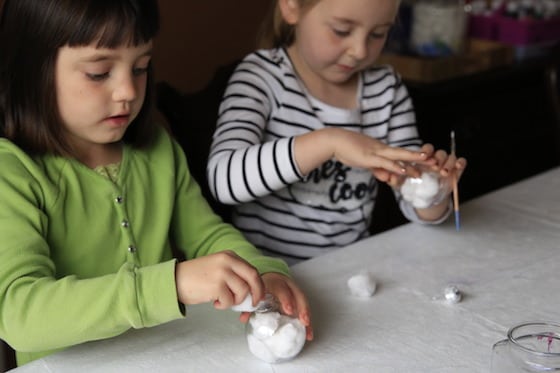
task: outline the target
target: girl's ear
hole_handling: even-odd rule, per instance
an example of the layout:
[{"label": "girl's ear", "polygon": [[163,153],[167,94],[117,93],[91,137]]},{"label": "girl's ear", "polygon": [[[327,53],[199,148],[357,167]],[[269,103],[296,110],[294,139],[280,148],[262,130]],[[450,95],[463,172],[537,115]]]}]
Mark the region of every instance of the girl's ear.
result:
[{"label": "girl's ear", "polygon": [[292,25],[296,24],[299,19],[299,15],[300,11],[299,4],[298,0],[278,0],[278,4],[283,18],[286,23]]}]

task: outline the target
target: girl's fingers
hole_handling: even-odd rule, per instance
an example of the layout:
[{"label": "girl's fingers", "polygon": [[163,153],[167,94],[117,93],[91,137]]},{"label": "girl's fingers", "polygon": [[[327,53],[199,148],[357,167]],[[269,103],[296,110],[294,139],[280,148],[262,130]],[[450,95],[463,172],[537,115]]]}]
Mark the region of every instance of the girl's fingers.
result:
[{"label": "girl's fingers", "polygon": [[[218,292],[218,297],[214,303],[214,307],[218,309],[225,309],[237,304],[242,303],[247,296],[251,291],[253,298],[253,305],[255,305],[261,300],[264,295],[263,289],[258,289],[258,285],[252,292],[248,279],[241,276],[234,272],[231,272],[227,277],[223,279],[223,284]],[[258,297],[255,302],[255,298]]]},{"label": "girl's fingers", "polygon": [[306,328],[306,339],[309,340],[313,339],[313,331],[311,325],[311,320],[309,304],[303,292],[292,279],[280,274],[272,273],[264,274],[267,287],[267,291],[274,294],[280,305],[282,313],[299,319]]},{"label": "girl's fingers", "polygon": [[456,158],[455,156],[451,154],[446,159],[442,161],[441,170],[443,175],[446,176],[450,175],[451,173],[455,172]]},{"label": "girl's fingers", "polygon": [[[398,161],[392,161],[387,159],[381,158],[378,163],[380,168],[385,170],[390,174],[392,173],[400,175],[406,175],[407,171],[407,167],[405,163]],[[384,178],[386,178],[391,175],[386,175],[388,176]]]},{"label": "girl's fingers", "polygon": [[261,277],[256,269],[238,256],[239,260],[231,266],[234,276],[230,279],[228,279],[228,286],[231,284],[230,288],[235,295],[236,304],[241,303],[249,292],[251,293],[253,300],[253,306],[255,306],[258,302],[264,298],[264,284]]},{"label": "girl's fingers", "polygon": [[[281,309],[282,313],[290,316],[294,316],[295,311],[297,307],[294,303],[294,295],[292,289],[287,285],[288,278],[279,278],[280,282],[276,280],[267,282],[267,291],[273,294],[277,300]],[[270,274],[271,277],[276,276],[281,276],[283,275]]]},{"label": "girl's fingers", "polygon": [[457,179],[458,181],[461,177],[467,165],[467,162],[465,158],[460,158],[456,161],[455,166],[455,171],[457,175]]},{"label": "girl's fingers", "polygon": [[219,265],[225,269],[221,277],[221,284],[218,290],[218,296],[213,305],[219,309],[224,309],[242,302],[250,292],[253,299],[253,305],[256,305],[264,296],[264,284],[256,268],[251,265],[235,253],[231,251],[224,251],[217,258],[223,262]]},{"label": "girl's fingers", "polygon": [[[406,176],[408,177],[412,177],[416,178],[421,176],[421,172],[420,171],[416,166],[415,164],[408,163],[404,163],[404,165],[405,171],[404,176],[400,176],[402,178]],[[400,177],[398,175],[394,175],[398,177]]]},{"label": "girl's fingers", "polygon": [[435,160],[436,159],[438,166],[442,167],[445,163],[451,156],[448,156],[447,152],[443,150],[437,150],[434,155]]},{"label": "girl's fingers", "polygon": [[403,148],[397,147],[386,146],[385,148],[380,150],[376,152],[377,155],[388,160],[396,161],[415,162],[419,162],[427,160],[430,156],[430,154],[423,151],[415,151]]},{"label": "girl's fingers", "polygon": [[404,178],[398,175],[391,174],[389,178],[386,183],[391,187],[394,189],[395,189],[399,188],[402,184],[404,180]]},{"label": "girl's fingers", "polygon": [[230,306],[237,304],[239,304],[244,301],[247,296],[250,292],[250,286],[246,280],[235,273],[231,273],[229,277],[225,279],[225,284],[227,288],[227,292],[231,295],[232,299],[232,303]]},{"label": "girl's fingers", "polygon": [[251,313],[249,312],[242,312],[239,317],[239,320],[243,323],[247,323],[251,315]]},{"label": "girl's fingers", "polygon": [[371,171],[375,178],[380,181],[383,182],[387,182],[391,177],[392,173],[391,173],[386,170],[377,168],[372,168]]},{"label": "girl's fingers", "polygon": [[313,340],[313,332],[310,313],[309,311],[310,309],[307,299],[302,292],[298,289],[292,289],[292,293],[293,293],[296,300],[298,314],[298,318],[306,328],[306,340]]},{"label": "girl's fingers", "polygon": [[[417,163],[422,163],[429,162],[426,158],[425,153],[417,153],[416,156],[420,156],[420,160],[409,161],[397,160],[392,160],[388,158],[378,157],[376,164],[373,168],[379,176],[375,175],[382,181],[389,180],[390,174],[404,176],[419,177],[420,173],[414,164]],[[385,169],[385,173],[381,171]]]},{"label": "girl's fingers", "polygon": [[433,155],[434,151],[435,150],[433,145],[429,143],[425,143],[427,144],[423,144],[421,148],[421,152],[426,153],[428,157],[431,157]]},{"label": "girl's fingers", "polygon": [[[283,308],[286,313],[287,314],[293,317],[297,317],[306,328],[306,340],[313,340],[313,332],[311,324],[310,308],[307,299],[301,290],[291,282],[286,282],[286,291],[280,292],[281,296],[278,298],[285,298],[282,302]],[[295,307],[293,306],[295,301]]]},{"label": "girl's fingers", "polygon": [[295,298],[297,306],[298,316],[301,322],[306,326],[311,326],[311,321],[309,311],[309,305],[307,299],[301,291],[298,289],[291,288],[292,292]]},{"label": "girl's fingers", "polygon": [[219,290],[218,292],[218,296],[216,300],[214,300],[213,304],[214,308],[221,310],[226,309],[230,307],[234,304],[234,297],[232,293],[230,292],[229,287],[224,284],[223,284]]},{"label": "girl's fingers", "polygon": [[458,178],[462,175],[462,173],[466,166],[466,159],[464,158],[457,158],[453,155],[449,155],[449,156],[442,168],[447,175],[454,173],[456,174]]}]

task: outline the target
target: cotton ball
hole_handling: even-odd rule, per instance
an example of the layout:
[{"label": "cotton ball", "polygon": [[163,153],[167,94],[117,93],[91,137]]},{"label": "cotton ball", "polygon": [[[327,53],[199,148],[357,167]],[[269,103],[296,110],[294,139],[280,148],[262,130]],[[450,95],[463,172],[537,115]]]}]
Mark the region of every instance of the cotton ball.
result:
[{"label": "cotton ball", "polygon": [[369,272],[363,272],[348,278],[347,284],[352,294],[359,297],[371,297],[375,293],[376,289],[376,282],[372,277]]},{"label": "cotton ball", "polygon": [[272,294],[266,294],[264,299],[258,302],[256,306],[252,306],[253,302],[252,295],[249,293],[244,300],[240,303],[229,308],[237,312],[264,312],[270,309],[275,306],[275,302],[274,298]]},{"label": "cotton ball", "polygon": [[417,183],[417,182],[414,181],[419,179],[411,178],[406,178],[400,189],[400,191],[402,195],[405,200],[410,202],[414,199],[415,191]]},{"label": "cotton ball", "polygon": [[426,208],[432,205],[440,189],[439,179],[436,173],[424,172],[419,178],[410,177],[406,178],[400,190],[403,199],[411,203],[416,208]]},{"label": "cotton ball", "polygon": [[257,357],[269,363],[275,363],[288,360],[296,356],[301,350],[305,343],[306,331],[303,325],[298,319],[283,315],[277,312],[268,312],[264,313],[254,313],[250,318],[247,331],[247,340],[250,351]]},{"label": "cotton ball", "polygon": [[278,362],[278,358],[274,354],[262,340],[258,338],[251,334],[247,334],[247,338],[249,349],[253,355],[266,362],[270,363],[274,363]]},{"label": "cotton ball", "polygon": [[253,333],[257,338],[261,339],[269,337],[273,335],[279,327],[280,323],[281,315],[277,312],[268,312],[266,313],[256,313],[249,321],[253,329]]},{"label": "cotton ball", "polygon": [[249,293],[244,300],[240,303],[229,308],[232,310],[238,312],[253,312],[258,308],[252,305],[253,302],[252,295]]},{"label": "cotton ball", "polygon": [[430,207],[431,203],[432,202],[428,199],[416,196],[416,197],[413,198],[411,202],[414,207],[417,208],[421,209]]},{"label": "cotton ball", "polygon": [[[276,356],[280,359],[289,359],[298,354],[305,341],[305,328],[299,323],[290,322],[285,324],[278,329],[274,338],[268,339],[265,343],[268,345],[270,349],[274,351]],[[302,326],[300,331],[297,326]]]},{"label": "cotton ball", "polygon": [[432,173],[424,172],[421,177],[422,182],[417,186],[416,191],[416,195],[423,198],[427,199],[431,199],[438,193],[439,189],[439,180],[437,176]]}]

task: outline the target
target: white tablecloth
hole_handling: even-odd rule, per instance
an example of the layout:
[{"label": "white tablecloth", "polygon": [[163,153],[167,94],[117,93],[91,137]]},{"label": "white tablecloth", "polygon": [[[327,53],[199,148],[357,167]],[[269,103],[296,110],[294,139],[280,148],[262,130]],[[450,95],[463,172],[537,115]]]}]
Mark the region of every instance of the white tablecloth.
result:
[{"label": "white tablecloth", "polygon": [[[243,326],[233,311],[218,311],[207,305],[188,307],[187,318],[149,329],[133,330],[110,340],[87,343],[17,368],[13,373],[34,372],[327,372],[489,372],[492,344],[505,337],[508,327],[527,320],[560,320],[560,167],[461,205],[461,230],[457,233],[452,220],[440,226],[405,225],[362,241],[333,253],[293,266],[294,276],[306,291],[312,306],[315,337],[293,361],[271,365],[256,359],[248,350]],[[351,296],[346,284],[347,279],[363,270],[369,270],[378,282],[378,289],[373,297],[364,299]],[[463,302],[448,305],[443,299],[443,290],[447,284],[455,284],[464,294]]]}]

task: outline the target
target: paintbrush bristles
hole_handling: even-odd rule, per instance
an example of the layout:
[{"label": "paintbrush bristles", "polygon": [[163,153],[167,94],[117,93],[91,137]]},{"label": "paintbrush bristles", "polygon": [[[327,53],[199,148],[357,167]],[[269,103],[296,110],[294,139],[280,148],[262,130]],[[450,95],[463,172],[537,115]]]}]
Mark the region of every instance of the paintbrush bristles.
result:
[{"label": "paintbrush bristles", "polygon": [[455,134],[453,130],[452,130],[450,134],[451,140],[451,154],[454,155],[456,154],[455,135]]}]

